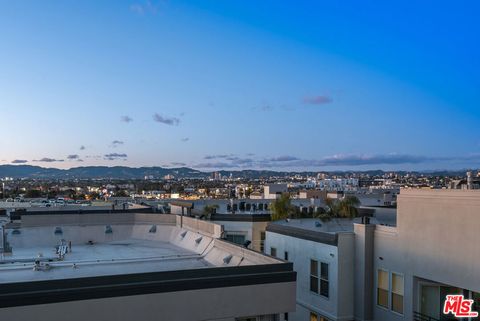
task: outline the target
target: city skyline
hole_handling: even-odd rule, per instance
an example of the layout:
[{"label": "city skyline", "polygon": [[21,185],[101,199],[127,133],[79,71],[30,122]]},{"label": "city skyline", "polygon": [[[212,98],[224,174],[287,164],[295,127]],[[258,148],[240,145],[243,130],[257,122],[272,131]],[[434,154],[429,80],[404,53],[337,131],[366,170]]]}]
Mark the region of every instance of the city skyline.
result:
[{"label": "city skyline", "polygon": [[0,120],[0,143],[4,148],[0,156],[0,164],[23,164],[62,168],[94,165],[139,167],[144,166],[190,167],[202,170],[272,169],[277,170],[360,170],[373,169],[396,170],[458,169],[480,167],[480,136],[475,129],[480,119],[480,78],[478,27],[475,15],[480,6],[473,1],[454,6],[447,2],[397,3],[309,3],[182,1],[136,1],[63,3],[26,1],[20,3],[0,2],[0,28],[3,40],[0,44],[0,101],[2,113]]}]

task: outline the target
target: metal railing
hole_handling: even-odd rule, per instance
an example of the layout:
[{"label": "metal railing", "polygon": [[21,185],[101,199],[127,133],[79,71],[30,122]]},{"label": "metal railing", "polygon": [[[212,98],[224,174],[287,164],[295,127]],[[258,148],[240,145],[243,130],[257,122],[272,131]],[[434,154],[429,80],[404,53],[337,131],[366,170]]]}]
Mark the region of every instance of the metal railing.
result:
[{"label": "metal railing", "polygon": [[423,314],[419,312],[414,311],[413,314],[413,320],[416,321],[440,321],[439,319]]}]

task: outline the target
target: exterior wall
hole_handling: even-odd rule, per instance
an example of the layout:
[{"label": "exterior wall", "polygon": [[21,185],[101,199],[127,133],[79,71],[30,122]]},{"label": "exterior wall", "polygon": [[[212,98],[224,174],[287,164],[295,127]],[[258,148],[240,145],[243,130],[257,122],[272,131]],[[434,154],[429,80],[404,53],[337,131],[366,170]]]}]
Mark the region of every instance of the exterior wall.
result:
[{"label": "exterior wall", "polygon": [[[252,225],[252,249],[260,252],[262,247],[265,248],[264,246],[265,244],[265,240],[262,240],[262,234],[266,232],[266,228],[269,223],[270,222],[253,222]],[[266,234],[264,234],[264,235],[266,239]]]},{"label": "exterior wall", "polygon": [[174,215],[158,214],[126,213],[119,213],[103,214],[99,213],[95,214],[65,214],[45,213],[47,214],[22,215],[21,224],[22,227],[56,226],[75,225],[101,225],[124,224],[144,223],[153,224],[176,224],[176,219]]},{"label": "exterior wall", "polygon": [[306,190],[304,191],[300,191],[299,194],[298,198],[301,199],[319,198],[323,200],[325,200],[327,196],[327,192],[323,190]]},{"label": "exterior wall", "polygon": [[177,321],[212,320],[222,319],[232,321],[237,317],[259,316],[276,314],[295,310],[294,301],[295,282],[205,289],[130,296],[109,298],[27,306],[0,309],[0,320],[21,321],[27,320],[48,321],[62,321],[67,319],[71,321],[102,321],[106,320],[129,321],[135,320],[150,321],[164,320]]},{"label": "exterior wall", "polygon": [[358,224],[354,224],[355,240],[355,260],[354,265],[355,269],[354,286],[354,297],[356,298],[354,304],[355,320],[363,321],[364,320],[371,320],[373,317],[373,287],[374,283],[373,276],[373,248],[375,225]]},{"label": "exterior wall", "polygon": [[228,221],[215,221],[216,224],[223,226],[224,233],[227,234],[231,233],[245,235],[246,240],[248,240],[252,242],[249,248],[260,252],[262,243],[261,236],[262,232],[265,232],[266,227],[269,222],[256,222]]},{"label": "exterior wall", "polygon": [[411,320],[413,311],[418,311],[418,289],[415,280],[420,278],[473,291],[480,292],[480,248],[476,242],[480,228],[480,191],[448,190],[402,190],[398,198],[397,228],[381,226],[376,226],[374,252],[374,274],[380,268],[393,272],[404,274],[404,316],[386,310],[376,305],[376,297],[374,302],[375,320]]},{"label": "exterior wall", "polygon": [[477,243],[480,227],[480,191],[434,190],[436,191],[402,191],[399,198],[399,212],[397,222],[399,238],[402,249],[408,249],[409,255],[409,264],[417,276],[480,292],[480,279],[479,275],[480,263],[480,248]]},{"label": "exterior wall", "polygon": [[223,226],[224,232],[226,234],[238,234],[245,235],[245,239],[248,240],[252,241],[253,222],[231,221],[216,221],[216,224],[219,224]]},{"label": "exterior wall", "polygon": [[216,238],[221,238],[223,233],[223,229],[221,225],[216,224],[212,222],[201,220],[189,217],[180,216],[176,215],[176,225],[180,227],[196,231],[209,236]]},{"label": "exterior wall", "polygon": [[288,187],[287,184],[270,184],[264,186],[264,198],[267,199],[275,199],[277,198],[279,194],[284,193],[288,191]]},{"label": "exterior wall", "polygon": [[[285,250],[289,255],[289,261],[294,263],[294,269],[297,273],[297,311],[289,314],[289,320],[300,321],[308,320],[309,315],[309,311],[315,312],[332,320],[353,320],[353,276],[354,267],[353,262],[354,254],[353,250],[354,238],[353,233],[338,233],[339,239],[338,246],[330,245],[271,232],[267,231],[265,249],[266,253],[270,253],[270,248],[275,247],[279,258],[283,259]],[[323,297],[310,291],[310,259],[314,259],[329,264],[329,298]]]}]

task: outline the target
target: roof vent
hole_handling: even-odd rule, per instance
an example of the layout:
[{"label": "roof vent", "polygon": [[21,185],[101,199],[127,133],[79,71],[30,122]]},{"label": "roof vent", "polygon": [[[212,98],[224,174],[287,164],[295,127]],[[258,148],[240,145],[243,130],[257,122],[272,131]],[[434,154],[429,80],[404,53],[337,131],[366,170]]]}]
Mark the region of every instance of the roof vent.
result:
[{"label": "roof vent", "polygon": [[63,233],[62,228],[60,227],[55,227],[54,234],[57,235],[62,235]]},{"label": "roof vent", "polygon": [[21,233],[22,232],[18,229],[14,229],[11,233],[13,235],[20,235]]},{"label": "roof vent", "polygon": [[233,258],[233,254],[232,256],[231,254],[223,258],[224,265],[225,264],[229,264],[232,258]]},{"label": "roof vent", "polygon": [[109,225],[108,224],[105,228],[105,234],[112,234],[113,232],[112,227]]},{"label": "roof vent", "polygon": [[157,226],[156,225],[152,225],[150,229],[149,228],[149,233],[156,233],[157,229]]},{"label": "roof vent", "polygon": [[188,233],[186,232],[188,231],[185,231],[180,234],[183,239],[186,235]]},{"label": "roof vent", "polygon": [[317,221],[315,223],[316,228],[317,227],[322,227],[322,226],[321,222]]},{"label": "roof vent", "polygon": [[195,240],[196,244],[198,244],[202,241],[203,237],[200,237]]}]

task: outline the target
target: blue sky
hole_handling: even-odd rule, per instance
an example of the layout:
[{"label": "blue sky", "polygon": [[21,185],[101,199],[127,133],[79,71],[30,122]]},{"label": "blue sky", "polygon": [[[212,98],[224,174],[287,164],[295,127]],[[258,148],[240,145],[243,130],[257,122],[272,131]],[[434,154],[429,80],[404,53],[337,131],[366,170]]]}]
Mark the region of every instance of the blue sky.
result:
[{"label": "blue sky", "polygon": [[343,169],[434,169],[480,167],[480,22],[476,19],[480,4],[476,1],[137,1],[0,1],[0,164],[19,163],[62,168],[91,165],[164,166],[190,166],[200,169],[234,169],[251,168],[320,170]]}]

